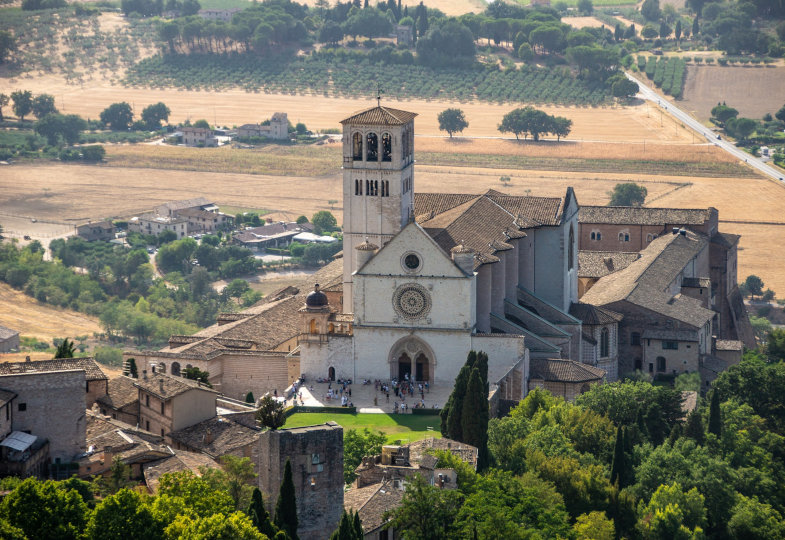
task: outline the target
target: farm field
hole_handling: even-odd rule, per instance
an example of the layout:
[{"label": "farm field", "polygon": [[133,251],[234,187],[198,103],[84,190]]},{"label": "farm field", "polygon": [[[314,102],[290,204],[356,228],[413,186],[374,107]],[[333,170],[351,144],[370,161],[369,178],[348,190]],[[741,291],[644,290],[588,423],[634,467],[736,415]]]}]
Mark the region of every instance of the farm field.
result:
[{"label": "farm field", "polygon": [[[261,121],[270,117],[275,111],[286,111],[292,123],[304,122],[309,129],[316,130],[339,127],[339,121],[353,112],[374,105],[375,99],[328,98],[320,95],[292,95],[249,93],[241,89],[232,89],[219,92],[167,89],[127,88],[101,80],[92,81],[84,86],[69,85],[60,77],[46,76],[5,80],[4,85],[12,90],[19,88],[32,90],[34,94],[49,93],[55,96],[57,105],[62,113],[77,114],[87,118],[97,118],[101,111],[113,103],[123,101],[130,103],[137,112],[150,104],[162,101],[171,109],[170,123],[203,118],[210,122],[229,126]],[[660,117],[655,107],[641,104],[636,106],[591,108],[542,106],[538,107],[551,114],[568,117],[574,121],[568,140],[635,142],[692,142],[692,133],[666,116]],[[443,101],[410,100],[402,101],[383,99],[384,105],[418,112],[417,133],[421,135],[439,135],[437,114],[448,107],[459,107],[464,111],[470,127],[462,134],[473,137],[499,137],[497,126],[505,114],[521,104],[460,103]]]},{"label": "farm field", "polygon": [[[407,439],[411,442],[429,437],[442,438],[439,430],[440,422],[438,415],[426,415],[400,414],[396,415],[373,413],[342,414],[328,413],[296,413],[289,417],[284,427],[288,428],[322,424],[328,421],[333,421],[342,426],[344,430],[368,428],[373,431],[382,431],[388,438],[388,443],[401,439]],[[431,426],[433,430],[426,429]]]},{"label": "farm field", "polygon": [[[40,340],[51,342],[53,338],[73,337],[79,335],[85,335],[92,336],[93,333],[102,331],[96,318],[70,310],[55,307],[41,303],[4,283],[0,283],[0,325],[19,330],[23,335],[34,337]],[[12,360],[11,355],[0,355],[0,360]],[[23,353],[19,359],[23,360],[25,355],[36,357],[36,353]],[[35,359],[52,358],[48,353],[37,353],[44,357]]]},{"label": "farm field", "polygon": [[568,24],[575,28],[582,28],[586,27],[595,28],[600,28],[606,24],[601,21],[593,17],[587,16],[576,16],[574,17],[562,17],[561,22]]},{"label": "farm field", "polygon": [[739,116],[759,119],[768,112],[773,114],[782,106],[785,84],[785,67],[779,66],[775,67],[703,66],[687,66],[683,99],[680,103],[681,107],[690,112],[702,121],[708,121],[711,110],[720,100],[739,110]]}]

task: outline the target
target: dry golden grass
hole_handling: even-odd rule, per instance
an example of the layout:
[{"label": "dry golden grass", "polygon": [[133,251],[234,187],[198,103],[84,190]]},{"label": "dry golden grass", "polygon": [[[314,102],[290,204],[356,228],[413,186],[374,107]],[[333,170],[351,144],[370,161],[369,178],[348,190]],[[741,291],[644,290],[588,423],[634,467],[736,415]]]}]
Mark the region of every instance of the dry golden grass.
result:
[{"label": "dry golden grass", "polygon": [[[71,310],[58,308],[41,303],[4,283],[0,283],[0,325],[19,330],[24,336],[31,336],[43,341],[47,341],[51,343],[52,339],[82,335],[92,336],[93,332],[102,332],[97,319]],[[6,359],[4,355],[0,357]]]},{"label": "dry golden grass", "polygon": [[593,17],[583,16],[576,16],[574,17],[562,17],[561,22],[571,25],[572,27],[580,29],[586,27],[595,28],[599,28],[606,25],[603,22]]}]

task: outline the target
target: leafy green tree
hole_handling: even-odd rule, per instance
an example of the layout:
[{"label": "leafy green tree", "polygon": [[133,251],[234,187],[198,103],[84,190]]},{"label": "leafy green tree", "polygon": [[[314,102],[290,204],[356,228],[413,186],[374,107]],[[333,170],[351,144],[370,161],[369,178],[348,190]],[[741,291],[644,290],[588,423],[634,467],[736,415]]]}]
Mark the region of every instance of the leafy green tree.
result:
[{"label": "leafy green tree", "polygon": [[587,16],[592,14],[594,9],[593,5],[592,0],[579,0],[577,7],[579,12]]},{"label": "leafy green tree", "polygon": [[605,513],[598,511],[594,511],[587,514],[583,514],[577,518],[573,528],[573,532],[578,540],[613,540],[616,538],[614,522],[606,517]]},{"label": "leafy green tree", "polygon": [[265,426],[272,430],[276,430],[284,425],[286,421],[286,417],[283,403],[275,399],[269,393],[260,399],[260,406],[256,413],[257,419]]},{"label": "leafy green tree", "polygon": [[441,540],[447,538],[454,538],[456,527],[455,519],[461,506],[461,494],[453,490],[443,490],[427,484],[420,475],[416,475],[408,484],[400,506],[388,513],[391,518],[390,525],[401,534],[403,538],[416,538],[420,540]]},{"label": "leafy green tree", "polygon": [[209,387],[212,387],[212,385],[209,381],[209,372],[201,370],[197,367],[186,368],[186,369],[182,371],[184,377],[191,380],[196,380]]},{"label": "leafy green tree", "polygon": [[469,125],[465,118],[464,112],[460,109],[456,108],[448,108],[438,114],[439,129],[442,131],[447,131],[451,139],[454,133],[459,133],[466,129]]},{"label": "leafy green tree", "polygon": [[769,333],[766,340],[766,353],[770,362],[773,362],[785,360],[785,330],[777,328],[778,329],[772,329]]},{"label": "leafy green tree", "polygon": [[[247,281],[242,279],[235,279],[225,286],[224,292],[227,296],[235,298],[239,298],[246,292],[250,289],[250,287]],[[199,258],[198,255],[198,249],[197,252],[197,258]],[[201,265],[201,258],[200,263]]]},{"label": "leafy green tree", "polygon": [[697,371],[690,373],[683,373],[677,376],[674,381],[674,389],[684,392],[685,391],[691,391],[696,392],[700,390],[700,383],[701,385],[700,375]]},{"label": "leafy green tree", "polygon": [[19,528],[15,527],[9,523],[6,519],[0,517],[0,538],[3,538],[5,540],[28,540],[28,539],[24,532]]},{"label": "leafy green tree", "polygon": [[216,515],[228,516],[235,511],[235,505],[229,494],[221,490],[216,490],[204,479],[197,476],[191,471],[163,474],[159,482],[158,495],[152,505],[152,510],[157,519],[170,523],[174,517],[186,508],[188,513],[193,516],[204,517]]},{"label": "leafy green tree", "polygon": [[32,110],[32,103],[33,99],[31,91],[23,91],[19,90],[11,93],[11,98],[14,102],[13,107],[14,114],[23,122],[25,116],[29,114]]},{"label": "leafy green tree", "polygon": [[671,27],[664,21],[663,20],[660,24],[659,31],[659,37],[663,39],[668,38],[666,37],[670,36],[673,31]]},{"label": "leafy green tree", "polygon": [[455,440],[462,440],[462,423],[463,403],[468,385],[468,381],[471,374],[471,368],[465,364],[459,372],[453,390],[440,414],[441,416],[441,429],[443,436]]},{"label": "leafy green tree", "polygon": [[703,528],[706,524],[706,511],[704,507],[704,498],[695,487],[685,493],[677,482],[671,485],[661,485],[653,495],[648,505],[642,509],[639,521],[639,531],[645,539],[669,540],[679,538],[687,539],[692,538],[698,539],[703,538]]},{"label": "leafy green tree", "polygon": [[363,540],[364,538],[361,526],[359,528],[359,532],[355,526],[355,521],[358,525],[360,523],[358,513],[351,511],[347,512],[344,510],[340,520],[338,529],[332,533],[329,540]]},{"label": "leafy green tree", "polygon": [[175,46],[175,41],[180,37],[180,27],[175,21],[168,21],[161,24],[158,29],[158,33],[159,39],[168,43],[169,47],[169,53],[174,55],[176,51]]},{"label": "leafy green tree", "polygon": [[39,119],[49,114],[57,113],[58,111],[55,105],[55,97],[49,94],[41,94],[33,98],[31,105],[32,113]]},{"label": "leafy green tree", "polygon": [[614,447],[613,461],[612,463],[610,480],[612,484],[618,484],[622,488],[629,484],[632,478],[624,443],[624,438],[623,427],[619,426],[617,429],[616,441]]},{"label": "leafy green tree", "polygon": [[[11,99],[9,95],[2,93],[0,93],[0,122],[4,121],[3,107],[5,107],[10,103],[10,99]],[[2,58],[0,58],[0,63],[2,63]]]},{"label": "leafy green tree", "polygon": [[37,133],[47,138],[48,144],[54,146],[58,144],[61,139],[70,144],[74,144],[78,142],[81,132],[87,128],[87,122],[77,115],[63,115],[55,113],[51,113],[39,118],[35,124],[34,128]]},{"label": "leafy green tree", "polygon": [[161,128],[161,123],[167,121],[171,112],[169,108],[162,102],[158,102],[158,103],[150,105],[143,110],[141,116],[142,121],[145,125],[146,129],[151,130],[156,130]]},{"label": "leafy green tree", "polygon": [[122,102],[112,104],[100,113],[100,119],[102,123],[109,126],[114,131],[124,131],[128,130],[133,122],[133,113],[130,105],[126,102]]},{"label": "leafy green tree", "polygon": [[13,527],[20,528],[29,539],[80,539],[84,530],[88,514],[88,508],[81,496],[76,490],[63,489],[57,482],[50,480],[43,482],[31,477],[25,480],[0,502],[0,518]]},{"label": "leafy green tree", "polygon": [[248,516],[239,511],[226,515],[218,514],[203,516],[178,515],[172,523],[165,529],[165,537],[169,539],[198,540],[263,540],[267,538],[256,529]]},{"label": "leafy green tree", "polygon": [[677,42],[679,42],[681,38],[682,34],[682,22],[680,18],[676,23],[674,30],[674,35]]},{"label": "leafy green tree", "polygon": [[287,458],[283,478],[275,508],[274,520],[275,526],[287,533],[291,540],[298,540],[297,532],[298,524],[297,508],[295,490],[292,475],[291,463]]},{"label": "leafy green tree", "polygon": [[66,358],[73,358],[74,354],[74,346],[73,342],[66,338],[57,346],[54,357],[55,359]]},{"label": "leafy green tree", "polygon": [[758,125],[758,121],[748,118],[735,118],[730,120],[726,124],[726,131],[739,138],[745,140],[756,131]]},{"label": "leafy green tree", "polygon": [[386,436],[380,431],[371,431],[365,427],[362,431],[355,429],[351,429],[346,432],[344,436],[344,479],[345,483],[349,484],[356,478],[355,469],[360,465],[363,457],[377,455],[381,454],[382,446],[386,441]]},{"label": "leafy green tree", "polygon": [[705,433],[702,419],[700,414],[696,409],[688,414],[686,424],[685,423],[684,435],[694,440],[697,444],[702,445],[705,443]]},{"label": "leafy green tree", "polygon": [[484,470],[488,463],[488,437],[487,433],[489,418],[487,392],[478,369],[476,367],[471,370],[466,389],[466,393],[462,404],[461,427],[462,439],[459,440],[478,448],[478,470]]},{"label": "leafy green tree", "polygon": [[713,107],[711,111],[711,116],[715,118],[722,126],[730,120],[736,118],[738,115],[738,110],[734,108],[726,106],[724,103],[720,104],[718,102],[717,106]]},{"label": "leafy green tree", "polygon": [[661,13],[659,0],[645,0],[641,6],[640,12],[643,17],[648,21],[655,22],[659,21],[661,17]]},{"label": "leafy green tree", "polygon": [[558,53],[563,52],[566,46],[566,41],[563,29],[559,26],[555,24],[543,24],[538,26],[529,33],[529,42],[535,51],[537,51],[541,54],[550,53]]},{"label": "leafy green tree", "polygon": [[522,43],[517,49],[517,54],[519,58],[525,62],[531,62],[534,58],[534,52],[532,49],[530,44],[526,43]]},{"label": "leafy green tree", "polygon": [[652,39],[656,38],[659,34],[658,30],[653,24],[647,24],[641,29],[640,34],[644,39]]},{"label": "leafy green tree", "polygon": [[624,183],[616,184],[612,192],[609,193],[610,199],[608,206],[642,206],[647,195],[647,188],[634,183]]},{"label": "leafy green tree", "polygon": [[759,277],[755,275],[750,275],[745,279],[744,283],[744,287],[746,291],[753,297],[762,295],[764,284],[763,280]]},{"label": "leafy green tree", "polygon": [[328,20],[322,26],[317,37],[319,42],[328,44],[335,47],[344,37],[344,31],[340,24],[334,21]]},{"label": "leafy green tree", "polygon": [[246,403],[255,404],[255,399],[254,395],[252,391],[250,391],[246,394],[245,399],[245,401]]},{"label": "leafy green tree", "polygon": [[136,358],[130,357],[127,362],[127,372],[124,372],[124,375],[127,375],[133,378],[138,378],[138,370],[135,359]]},{"label": "leafy green tree", "polygon": [[312,217],[311,222],[314,226],[314,234],[321,234],[335,230],[337,226],[337,221],[331,212],[324,210],[315,213]]},{"label": "leafy green tree", "polygon": [[247,508],[250,503],[253,490],[252,484],[257,475],[254,471],[254,467],[249,458],[240,458],[230,454],[220,457],[221,469],[205,468],[200,469],[202,477],[214,490],[228,493],[237,508]]},{"label": "leafy green tree", "polygon": [[136,492],[125,488],[101,500],[92,513],[87,524],[85,533],[87,538],[93,540],[123,540],[127,538],[160,538],[163,532],[163,524],[155,518],[147,504],[146,498]]},{"label": "leafy green tree", "polygon": [[460,65],[472,63],[476,52],[473,34],[469,28],[456,20],[449,20],[441,24],[428,28],[427,16],[423,15],[417,19],[417,27],[419,38],[416,43],[417,61],[422,64],[434,67],[441,65]]},{"label": "leafy green tree", "polygon": [[[775,114],[775,118],[782,122],[785,122],[785,105],[783,105]],[[785,28],[785,22],[782,23],[783,28]]]},{"label": "leafy green tree", "polygon": [[734,507],[727,528],[731,538],[738,539],[777,540],[785,537],[785,521],[780,513],[769,504],[760,502],[757,498],[749,498],[739,494],[739,501]]}]

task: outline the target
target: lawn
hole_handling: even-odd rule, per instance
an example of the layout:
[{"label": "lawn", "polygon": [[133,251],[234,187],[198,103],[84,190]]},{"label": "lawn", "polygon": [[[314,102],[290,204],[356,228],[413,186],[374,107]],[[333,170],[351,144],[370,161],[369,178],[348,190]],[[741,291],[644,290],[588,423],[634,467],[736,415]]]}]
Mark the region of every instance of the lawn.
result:
[{"label": "lawn", "polygon": [[[345,429],[361,429],[365,428],[381,431],[387,435],[388,444],[398,440],[407,440],[411,442],[429,437],[441,438],[441,434],[439,430],[440,420],[439,415],[423,415],[403,414],[397,415],[368,413],[348,414],[322,413],[296,413],[288,418],[284,428],[288,428],[322,424],[333,420]],[[430,426],[434,431],[427,430]]]}]

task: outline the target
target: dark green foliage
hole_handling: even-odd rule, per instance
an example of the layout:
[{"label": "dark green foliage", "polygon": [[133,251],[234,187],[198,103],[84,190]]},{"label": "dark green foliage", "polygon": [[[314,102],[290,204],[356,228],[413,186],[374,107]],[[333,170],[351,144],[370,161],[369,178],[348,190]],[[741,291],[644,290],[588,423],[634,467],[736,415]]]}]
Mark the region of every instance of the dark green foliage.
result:
[{"label": "dark green foliage", "polygon": [[487,465],[488,459],[487,450],[489,413],[488,408],[487,393],[478,369],[474,367],[470,374],[462,407],[461,428],[462,437],[460,441],[477,447],[479,451],[478,458],[478,470],[484,470]]},{"label": "dark green foliage", "polygon": [[517,140],[522,133],[525,139],[530,133],[535,141],[539,141],[540,135],[549,133],[557,135],[558,137],[565,136],[569,133],[571,125],[571,121],[565,118],[553,116],[529,106],[516,109],[505,115],[498,127],[498,130],[503,133],[514,133]]},{"label": "dark green foliage", "polygon": [[32,112],[39,119],[49,114],[53,114],[58,112],[55,103],[54,96],[47,94],[40,94],[33,98],[31,106]]},{"label": "dark green foliage", "polygon": [[[3,64],[12,53],[17,50],[17,44],[16,39],[10,31],[0,30],[0,64]],[[0,114],[0,121],[2,121],[2,114]]]},{"label": "dark green foliage", "polygon": [[332,533],[329,540],[363,540],[364,536],[361,527],[358,513],[350,510],[348,513],[344,510],[342,514],[338,529]]},{"label": "dark green foliage", "polygon": [[337,226],[337,221],[331,212],[324,210],[315,213],[311,218],[311,222],[314,226],[314,234],[322,234],[332,232]]},{"label": "dark green foliage", "polygon": [[256,414],[257,419],[265,426],[272,430],[276,430],[284,425],[286,421],[286,417],[284,413],[284,406],[283,402],[276,400],[269,393],[261,398],[259,408]]},{"label": "dark green foliage", "polygon": [[65,489],[55,481],[41,482],[34,478],[28,478],[0,502],[0,517],[12,526],[22,530],[29,539],[80,539],[85,527],[87,515],[87,506],[77,491]]},{"label": "dark green foliage", "polygon": [[136,363],[135,358],[132,357],[128,359],[127,366],[127,373],[123,373],[133,378],[138,378],[138,369]]},{"label": "dark green foliage", "polygon": [[162,536],[163,530],[162,523],[154,517],[150,507],[146,505],[143,497],[136,492],[128,489],[121,489],[115,494],[106,497],[97,505],[87,524],[86,531],[87,537],[91,539],[112,540],[123,540],[129,538],[139,539],[146,538],[158,538]]},{"label": "dark green foliage", "polygon": [[715,389],[712,393],[708,422],[708,433],[714,434],[717,438],[721,438],[722,434],[722,420],[720,407],[719,392]]},{"label": "dark green foliage", "polygon": [[712,117],[716,119],[722,126],[731,119],[738,117],[738,112],[735,108],[729,107],[723,103],[718,105],[712,108],[711,113]]},{"label": "dark green foliage", "polygon": [[250,391],[246,394],[245,398],[245,402],[248,403],[253,404],[255,403],[255,399],[252,391]]},{"label": "dark green foliage", "polygon": [[642,206],[647,195],[647,188],[635,183],[634,182],[616,184],[612,192],[609,193],[610,199],[608,206]]},{"label": "dark green foliage", "polygon": [[100,113],[100,118],[101,122],[108,126],[114,131],[127,130],[131,125],[133,121],[133,113],[130,105],[126,102],[112,104]]},{"label": "dark green foliage", "polygon": [[439,129],[443,131],[447,131],[451,139],[454,133],[459,133],[466,129],[469,125],[462,110],[455,108],[448,108],[438,114]]},{"label": "dark green foliage", "polygon": [[702,419],[700,413],[696,411],[689,412],[684,431],[684,436],[693,439],[697,444],[702,445],[705,443],[705,433]]},{"label": "dark green foliage", "polygon": [[57,347],[54,358],[56,359],[65,358],[73,358],[74,354],[74,343],[67,338],[65,338]]},{"label": "dark green foliage", "polygon": [[344,482],[349,484],[356,478],[355,469],[360,465],[363,457],[369,456],[373,456],[381,454],[382,446],[386,441],[386,436],[380,431],[374,432],[365,427],[362,431],[355,429],[351,429],[345,432],[344,439],[344,451],[343,455],[344,473]]},{"label": "dark green foliage", "polygon": [[32,110],[32,91],[25,91],[19,90],[11,93],[10,97],[13,101],[13,109],[14,113],[20,120],[24,120],[24,116],[28,115]]},{"label": "dark green foliage", "polygon": [[190,368],[186,368],[182,370],[183,376],[188,379],[195,380],[209,387],[213,387],[209,381],[209,372],[200,370],[198,367],[192,367]]},{"label": "dark green foliage", "polygon": [[454,538],[457,529],[455,521],[460,508],[461,494],[453,490],[443,490],[429,485],[417,474],[408,484],[400,506],[391,511],[391,526],[406,538],[416,538],[420,540],[442,540],[448,538]]},{"label": "dark green foliage", "polygon": [[631,482],[631,468],[628,459],[624,441],[625,430],[621,425],[617,429],[616,440],[614,447],[613,459],[611,467],[610,483],[616,485],[620,488],[626,487]]},{"label": "dark green foliage", "polygon": [[291,462],[287,459],[284,471],[283,478],[275,508],[274,520],[275,526],[287,533],[291,540],[298,540],[297,532],[298,522],[295,489],[292,476]]},{"label": "dark green foliage", "polygon": [[34,128],[35,132],[42,136],[47,138],[48,143],[52,146],[59,146],[63,142],[70,144],[74,144],[78,142],[80,137],[80,133],[87,128],[87,124],[85,120],[76,115],[65,115],[54,113],[50,113],[42,117],[35,123]]},{"label": "dark green foliage", "polygon": [[255,527],[263,534],[272,539],[278,531],[271,521],[270,516],[264,506],[262,493],[256,486],[253,491],[250,504],[247,513]]},{"label": "dark green foliage", "polygon": [[455,440],[462,440],[463,436],[462,431],[462,416],[464,408],[463,403],[465,398],[469,380],[471,373],[471,368],[464,364],[457,377],[455,385],[448,401],[444,408],[441,412],[443,423],[446,427],[446,433],[442,432],[445,437]]},{"label": "dark green foliage", "polygon": [[171,110],[162,102],[158,102],[158,103],[150,105],[143,110],[141,115],[142,123],[143,121],[147,130],[156,130],[161,128],[162,122],[168,121]]}]

